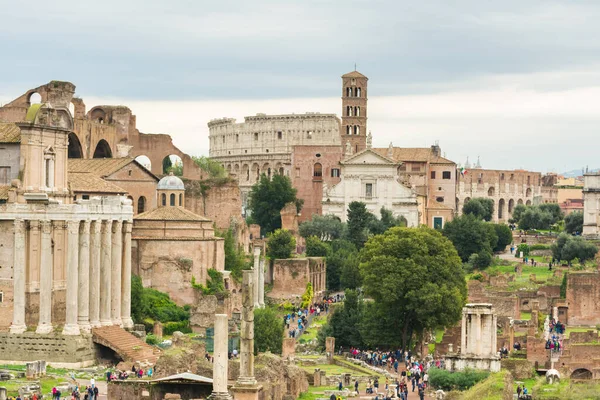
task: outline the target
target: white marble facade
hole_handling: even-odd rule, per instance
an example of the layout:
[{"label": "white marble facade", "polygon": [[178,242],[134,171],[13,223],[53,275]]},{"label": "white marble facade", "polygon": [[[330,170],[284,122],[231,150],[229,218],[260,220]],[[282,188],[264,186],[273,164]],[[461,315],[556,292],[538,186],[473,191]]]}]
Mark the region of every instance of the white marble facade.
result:
[{"label": "white marble facade", "polygon": [[348,154],[345,159],[341,161],[341,182],[331,187],[325,188],[322,201],[323,215],[330,214],[338,217],[345,223],[347,216],[347,210],[350,203],[354,201],[364,202],[370,212],[378,216],[382,207],[392,211],[394,216],[403,216],[407,221],[407,226],[411,227],[418,226],[419,217],[416,192],[399,182],[397,171],[399,164],[368,148],[353,155]]}]

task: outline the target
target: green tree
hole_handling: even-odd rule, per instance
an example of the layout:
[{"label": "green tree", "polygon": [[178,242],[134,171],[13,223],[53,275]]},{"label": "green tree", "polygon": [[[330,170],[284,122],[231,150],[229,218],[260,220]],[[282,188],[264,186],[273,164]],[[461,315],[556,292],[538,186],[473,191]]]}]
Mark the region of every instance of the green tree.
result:
[{"label": "green tree", "polygon": [[370,234],[381,234],[391,227],[400,226],[407,227],[407,220],[402,216],[394,217],[392,211],[382,207],[380,210],[380,219],[377,219],[373,214],[369,220],[368,227]]},{"label": "green tree", "polygon": [[487,221],[491,221],[493,216],[494,210],[494,203],[492,199],[484,198],[473,198],[464,204],[463,209],[463,214],[471,214],[478,218]]},{"label": "green tree", "polygon": [[518,221],[518,225],[520,229],[526,230],[537,229],[549,229],[553,223],[554,219],[552,213],[549,211],[544,211],[536,206],[528,206],[524,211]]},{"label": "green tree", "polygon": [[493,249],[494,252],[503,252],[507,246],[511,244],[513,240],[512,233],[511,229],[505,224],[492,224],[495,230],[496,235],[498,238],[496,246]]},{"label": "green tree", "polygon": [[362,277],[360,272],[359,265],[358,257],[353,257],[346,260],[342,266],[340,276],[340,284],[343,289],[356,289],[360,287],[362,283]]},{"label": "green tree", "polygon": [[568,278],[567,273],[564,273],[560,287],[560,297],[561,299],[565,299],[566,297],[568,281]]},{"label": "green tree", "polygon": [[292,187],[291,181],[288,177],[277,174],[270,179],[264,174],[262,174],[258,183],[252,186],[249,196],[248,206],[253,221],[261,226],[261,233],[265,235],[281,228],[281,221],[280,210],[287,204],[291,202],[295,203],[299,212],[303,202],[296,198],[297,190]]},{"label": "green tree", "polygon": [[331,329],[331,335],[336,338],[336,345],[346,347],[361,347],[363,343],[360,331],[360,327],[363,317],[363,301],[356,290],[346,290],[344,302],[342,306],[335,309],[328,324]]},{"label": "green tree", "polygon": [[489,237],[491,232],[486,223],[471,214],[466,214],[453,219],[453,220],[446,223],[443,229],[443,235],[449,239],[454,245],[459,255],[463,262],[467,262],[472,254],[479,254],[483,251],[491,254],[492,250],[490,243],[493,239]]},{"label": "green tree", "polygon": [[242,271],[247,265],[244,251],[237,244],[231,228],[218,234],[218,236],[222,236],[224,239],[224,254],[225,258],[224,262],[225,266],[225,270],[230,271],[234,278],[239,281],[242,277]]},{"label": "green tree", "polygon": [[562,234],[559,234],[556,241],[551,245],[551,249],[553,254],[553,258],[557,260],[561,260],[562,251],[566,243],[570,240],[571,236],[565,233],[560,233]]},{"label": "green tree", "polygon": [[143,301],[143,294],[144,290],[141,279],[139,276],[132,274],[131,277],[131,316],[134,322],[139,323],[137,324],[143,323],[144,318],[146,318],[146,312],[145,307]]},{"label": "green tree", "polygon": [[558,222],[564,218],[564,214],[562,210],[558,204],[554,203],[543,203],[538,206],[537,207],[543,212],[549,212],[552,217],[551,224],[554,224]]},{"label": "green tree", "polygon": [[352,242],[356,247],[357,249],[361,249],[368,238],[369,232],[368,228],[374,217],[366,208],[366,204],[358,201],[354,201],[349,204],[347,212],[347,230],[348,240]]},{"label": "green tree", "polygon": [[328,244],[321,241],[315,236],[310,236],[306,238],[306,257],[327,257],[332,252]]},{"label": "green tree", "polygon": [[284,259],[291,258],[292,254],[296,248],[296,241],[293,235],[287,230],[282,229],[278,229],[268,237],[266,254],[271,260],[280,259]]},{"label": "green tree", "polygon": [[258,308],[254,310],[254,351],[256,353],[269,351],[276,354],[281,354],[283,341],[284,329],[283,321],[279,318],[274,310],[269,307],[264,308]]},{"label": "green tree", "polygon": [[163,174],[168,174],[170,171],[172,166],[172,162],[170,158],[170,156],[166,156],[163,160],[162,162],[163,166]]},{"label": "green tree", "polygon": [[525,212],[526,208],[526,206],[522,204],[518,204],[514,207],[512,215],[512,220],[516,223],[518,223],[521,218],[522,214]]},{"label": "green tree", "polygon": [[575,259],[579,259],[581,263],[583,263],[588,260],[594,259],[598,251],[597,245],[587,241],[581,237],[574,237],[565,233],[561,233],[551,247],[555,259],[566,261],[572,261]]},{"label": "green tree", "polygon": [[299,233],[302,237],[307,238],[314,235],[322,241],[327,242],[341,238],[344,232],[345,226],[338,217],[331,215],[320,215],[314,214],[311,220],[301,223],[299,227]]},{"label": "green tree", "polygon": [[165,323],[172,322],[183,322],[179,326],[178,330],[189,330],[189,321],[190,315],[189,310],[189,306],[181,307],[174,303],[168,294],[151,288],[144,288],[140,278],[136,275],[132,275],[132,288],[131,315],[135,323],[143,323],[148,319]]},{"label": "green tree", "polygon": [[413,228],[394,227],[384,233],[370,238],[360,253],[360,268],[363,278],[363,290],[383,312],[397,321],[398,332],[401,336],[402,348],[409,348],[414,333],[421,335],[426,330],[436,329],[454,325],[461,317],[463,308],[467,297],[467,288],[461,260],[455,248],[449,240],[436,231],[427,227]]},{"label": "green tree", "polygon": [[227,173],[225,169],[222,164],[217,161],[205,156],[195,157],[197,156],[192,156],[192,159],[196,165],[207,173],[209,178],[223,178],[227,177]]},{"label": "green tree", "polygon": [[305,292],[303,293],[302,298],[301,308],[307,308],[311,305],[313,301],[314,293],[312,285],[309,281],[306,286]]},{"label": "green tree", "polygon": [[570,234],[581,233],[583,230],[583,212],[574,212],[564,217],[565,225],[565,231]]},{"label": "green tree", "polygon": [[331,254],[327,257],[326,268],[327,290],[339,290],[341,287],[340,277],[344,269],[344,265],[354,259],[357,259],[358,254],[356,248],[352,242],[341,239],[331,241]]}]

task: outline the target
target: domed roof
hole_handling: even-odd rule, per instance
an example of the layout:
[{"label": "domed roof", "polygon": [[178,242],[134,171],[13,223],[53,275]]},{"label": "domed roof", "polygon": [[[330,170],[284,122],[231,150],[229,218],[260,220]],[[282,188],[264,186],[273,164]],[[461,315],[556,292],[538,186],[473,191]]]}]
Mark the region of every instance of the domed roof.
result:
[{"label": "domed roof", "polygon": [[173,175],[172,171],[170,174],[162,178],[158,183],[157,190],[185,190],[184,184],[182,180],[178,177]]}]

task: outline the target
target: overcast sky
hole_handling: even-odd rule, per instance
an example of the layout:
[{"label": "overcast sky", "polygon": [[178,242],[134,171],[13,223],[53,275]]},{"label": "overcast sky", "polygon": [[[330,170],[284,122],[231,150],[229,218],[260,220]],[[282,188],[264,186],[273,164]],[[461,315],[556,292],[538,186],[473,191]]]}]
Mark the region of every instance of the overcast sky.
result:
[{"label": "overcast sky", "polygon": [[341,113],[341,75],[355,68],[369,77],[369,121],[375,146],[429,146],[438,140],[447,157],[459,163],[479,157],[485,168],[521,168],[560,172],[586,166],[599,167],[600,89],[600,1],[444,0],[405,1],[401,0],[288,1],[282,0],[188,0],[131,0],[92,2],[78,0],[28,1],[0,0],[0,40],[2,51],[0,66],[0,102],[7,102],[29,89],[55,79],[73,82],[88,108],[98,104],[125,104],[132,109],[143,133],[170,133],[181,150],[193,155],[208,154],[208,121],[213,118],[236,117],[261,113]]}]

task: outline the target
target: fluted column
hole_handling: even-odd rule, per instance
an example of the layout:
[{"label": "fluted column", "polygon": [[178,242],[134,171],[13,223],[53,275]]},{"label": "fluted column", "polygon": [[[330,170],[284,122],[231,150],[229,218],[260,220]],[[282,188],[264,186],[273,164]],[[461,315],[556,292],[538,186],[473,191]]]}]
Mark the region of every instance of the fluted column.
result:
[{"label": "fluted column", "polygon": [[89,292],[90,318],[90,325],[93,327],[97,327],[101,326],[100,321],[100,283],[101,277],[100,273],[101,265],[101,233],[102,221],[98,220],[92,222],[90,230],[90,288]]},{"label": "fluted column", "polygon": [[111,314],[111,271],[112,243],[111,239],[112,233],[112,220],[108,220],[103,222],[101,230],[101,253],[100,276],[100,321],[101,325],[106,326],[112,325]]},{"label": "fluted column", "polygon": [[254,247],[254,254],[253,277],[254,287],[253,298],[253,304],[254,308],[260,308],[259,299],[259,277],[260,259],[260,255],[261,251],[259,247]]},{"label": "fluted column", "polygon": [[39,322],[35,333],[42,334],[51,333],[53,329],[51,321],[52,303],[53,258],[52,253],[52,240],[51,236],[52,230],[52,223],[48,220],[44,220],[40,222],[41,230],[40,263],[40,280],[39,311]]},{"label": "fluted column", "polygon": [[79,237],[79,256],[78,285],[78,321],[79,327],[82,332],[89,333],[91,329],[90,322],[90,268],[90,230],[91,222],[87,220],[81,222]]},{"label": "fluted column", "polygon": [[15,219],[14,224],[13,267],[13,320],[9,332],[18,334],[26,331],[25,316],[25,284],[26,280],[25,271],[26,268],[25,263],[25,221],[21,219]]},{"label": "fluted column", "polygon": [[121,290],[121,318],[124,328],[133,328],[133,322],[131,318],[131,261],[132,263],[131,254],[131,245],[132,223],[131,221],[123,221],[123,252]]},{"label": "fluted column", "polygon": [[112,268],[111,275],[112,279],[111,286],[111,318],[114,325],[122,326],[121,315],[121,290],[122,268],[122,243],[123,245],[122,236],[122,221],[118,220],[119,221],[113,221],[112,230]]},{"label": "fluted column", "polygon": [[67,254],[66,287],[66,315],[65,324],[62,333],[65,335],[80,335],[80,330],[77,322],[78,316],[78,287],[79,281],[78,277],[79,251],[79,241],[80,221],[67,221],[67,228],[68,239]]},{"label": "fluted column", "polygon": [[265,305],[264,298],[264,290],[265,272],[264,267],[265,269],[265,261],[264,257],[260,257],[259,269],[259,273],[258,292],[258,296],[259,306],[263,309]]},{"label": "fluted column", "polygon": [[463,309],[462,315],[461,336],[461,345],[460,354],[464,355],[468,353],[470,349],[467,346],[468,341],[467,340],[467,315],[465,310]]},{"label": "fluted column", "polygon": [[228,391],[227,385],[228,381],[228,319],[227,314],[215,314],[214,333],[214,344],[213,379],[213,389],[212,394],[207,398],[210,400],[228,400],[233,398]]}]

